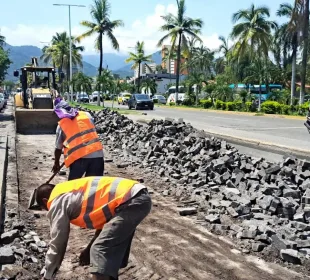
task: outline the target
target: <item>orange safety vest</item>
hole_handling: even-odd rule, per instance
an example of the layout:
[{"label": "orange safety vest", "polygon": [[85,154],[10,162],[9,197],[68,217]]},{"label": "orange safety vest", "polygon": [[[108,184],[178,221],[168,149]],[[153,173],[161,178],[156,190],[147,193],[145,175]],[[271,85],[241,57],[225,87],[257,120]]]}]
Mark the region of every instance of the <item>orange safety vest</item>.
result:
[{"label": "orange safety vest", "polygon": [[89,118],[85,112],[79,111],[78,115],[72,120],[67,118],[61,119],[58,123],[62,130],[65,134],[66,138],[64,142],[64,148],[65,166],[68,167],[75,161],[85,156],[94,152],[104,149],[100,141],[94,125]]},{"label": "orange safety vest", "polygon": [[58,184],[57,183],[50,196],[47,205],[48,210],[49,210],[54,199],[63,194],[68,193],[82,192],[84,196],[80,213],[78,217],[69,222],[82,228],[97,229],[102,229],[105,223],[107,223],[115,214],[115,210],[118,206],[132,198],[132,194],[131,191],[134,185],[140,183],[136,181],[115,177],[86,177]]}]

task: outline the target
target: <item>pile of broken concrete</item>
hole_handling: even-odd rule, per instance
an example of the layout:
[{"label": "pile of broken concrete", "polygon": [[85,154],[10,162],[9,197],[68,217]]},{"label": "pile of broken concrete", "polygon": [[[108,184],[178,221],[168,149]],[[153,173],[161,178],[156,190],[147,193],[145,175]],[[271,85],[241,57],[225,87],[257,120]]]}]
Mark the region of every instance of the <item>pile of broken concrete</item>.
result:
[{"label": "pile of broken concrete", "polygon": [[224,141],[213,137],[207,137],[205,133],[195,129],[189,124],[184,123],[182,119],[153,120],[147,124],[135,123],[123,115],[106,109],[98,112],[90,112],[93,116],[97,126],[97,130],[106,148],[121,156],[123,166],[131,165],[145,168],[162,177],[169,187],[161,190],[164,195],[172,195],[179,198],[185,208],[180,209],[180,215],[196,215],[199,219],[203,219],[213,231],[219,234],[227,233],[238,240],[239,245],[246,251],[266,251],[270,247],[275,248],[281,258],[285,261],[292,263],[299,264],[310,258],[310,163],[288,157],[280,163],[271,163],[262,158],[254,158],[238,153],[237,149]]},{"label": "pile of broken concrete", "polygon": [[[30,224],[21,221],[16,218],[17,214],[13,209],[8,215],[6,220],[5,231],[1,234],[0,259],[0,264],[2,268],[0,272],[0,279],[7,280],[15,279],[16,280],[32,280],[39,279],[40,271],[44,266],[44,256],[47,249],[47,242],[40,240],[40,239],[37,233],[31,230],[31,219],[28,221]],[[34,220],[37,217],[33,216]]]}]

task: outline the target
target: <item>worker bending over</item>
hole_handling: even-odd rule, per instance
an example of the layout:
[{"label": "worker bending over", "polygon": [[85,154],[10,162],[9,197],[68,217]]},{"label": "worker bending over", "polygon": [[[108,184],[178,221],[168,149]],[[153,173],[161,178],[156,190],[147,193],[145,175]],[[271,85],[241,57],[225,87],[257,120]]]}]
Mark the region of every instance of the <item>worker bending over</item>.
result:
[{"label": "worker bending over", "polygon": [[82,178],[85,173],[85,177],[92,176],[103,176],[104,170],[103,148],[95,128],[93,119],[89,113],[77,110],[69,106],[67,102],[58,97],[55,101],[55,107],[54,111],[60,120],[56,131],[55,160],[52,172],[58,172],[61,164],[59,163],[63,147],[64,149],[64,158],[65,166],[70,168],[69,176],[68,180],[72,180]]},{"label": "worker bending over", "polygon": [[86,177],[62,183],[56,185],[44,184],[37,189],[36,200],[38,204],[41,208],[49,211],[47,215],[50,221],[51,239],[49,249],[46,255],[45,266],[45,273],[43,279],[52,279],[60,267],[65,254],[71,223],[82,228],[96,229],[95,235],[88,246],[83,250],[80,256],[80,265],[88,265],[90,262],[90,272],[95,280],[109,280],[118,279],[118,269],[127,267],[131,244],[136,228],[150,212],[152,203],[146,187],[138,182],[132,180],[114,177]]}]

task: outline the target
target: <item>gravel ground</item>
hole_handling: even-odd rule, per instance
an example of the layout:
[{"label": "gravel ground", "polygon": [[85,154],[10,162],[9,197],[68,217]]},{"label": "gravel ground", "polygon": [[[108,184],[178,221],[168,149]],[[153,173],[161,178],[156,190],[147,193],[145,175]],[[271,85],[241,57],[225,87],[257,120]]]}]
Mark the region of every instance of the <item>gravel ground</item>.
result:
[{"label": "gravel ground", "polygon": [[[121,271],[120,280],[174,279],[221,280],[245,279],[249,280],[266,279],[270,280],[291,279],[301,280],[310,278],[301,272],[298,273],[299,266],[284,267],[274,263],[271,256],[269,264],[254,256],[245,255],[235,249],[235,245],[230,239],[214,235],[207,231],[205,227],[193,219],[179,216],[177,209],[178,203],[171,198],[163,197],[155,191],[166,187],[161,179],[148,176],[143,170],[129,167],[125,169],[118,169],[114,163],[106,163],[106,170],[109,176],[118,176],[130,178],[139,178],[143,175],[146,184],[152,192],[153,204],[152,212],[138,228],[134,240],[129,264],[127,268]],[[54,144],[54,135],[18,135],[17,139],[18,165],[21,214],[22,219],[27,220],[34,213],[25,210],[32,190],[50,177],[53,163],[52,157]],[[78,266],[77,259],[79,253],[89,241],[93,232],[72,226],[67,252],[61,268],[56,279],[90,279],[87,268]],[[37,218],[31,223],[34,231],[45,241],[49,241],[49,227],[48,220],[43,212],[35,212]],[[56,176],[53,182],[57,183],[66,180],[66,176]],[[43,257],[37,265],[42,265]],[[39,271],[38,267],[32,271]],[[105,157],[109,158],[107,151]]]}]

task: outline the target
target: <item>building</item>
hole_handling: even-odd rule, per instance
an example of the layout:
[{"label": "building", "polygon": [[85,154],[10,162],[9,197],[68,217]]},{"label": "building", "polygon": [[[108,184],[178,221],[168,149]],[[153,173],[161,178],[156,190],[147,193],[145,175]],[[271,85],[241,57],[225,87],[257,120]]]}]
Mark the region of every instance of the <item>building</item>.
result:
[{"label": "building", "polygon": [[[156,66],[158,66],[154,63],[147,63],[147,66],[146,63],[142,63],[140,67],[140,76],[144,75],[145,74],[151,74],[156,72]],[[134,77],[137,78],[138,78],[139,75],[138,74],[139,70],[138,72],[138,66],[134,71]]]},{"label": "building", "polygon": [[[175,59],[171,59],[167,58],[171,49],[171,45],[164,45],[163,44],[161,53],[162,59],[162,68],[167,70],[167,74],[168,73],[176,75],[177,67],[177,60]],[[180,74],[184,75],[188,75],[188,73],[186,69],[180,69]],[[181,58],[181,63],[182,65],[185,61],[185,59],[183,58]]]},{"label": "building", "polygon": [[[160,94],[164,94],[168,91],[168,87],[171,83],[172,84],[176,83],[176,75],[172,74],[144,74],[142,75],[141,76],[141,83],[142,83],[144,79],[153,79],[156,81],[157,87],[157,91],[156,93]],[[184,75],[180,75],[180,81],[182,81],[184,80],[186,76]]]}]

